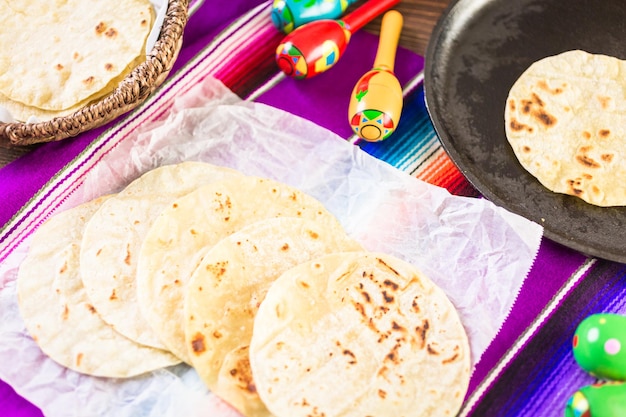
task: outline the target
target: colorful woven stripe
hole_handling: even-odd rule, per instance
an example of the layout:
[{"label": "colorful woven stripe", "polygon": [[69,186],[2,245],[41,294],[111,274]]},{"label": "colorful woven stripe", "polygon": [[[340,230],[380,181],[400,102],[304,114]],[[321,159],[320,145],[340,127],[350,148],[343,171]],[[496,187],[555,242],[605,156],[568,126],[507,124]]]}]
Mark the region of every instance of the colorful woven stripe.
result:
[{"label": "colorful woven stripe", "polygon": [[474,196],[479,195],[476,191],[457,168],[442,147],[432,125],[425,105],[423,85],[419,84],[415,90],[409,92],[405,99],[402,116],[399,126],[392,136],[384,141],[371,143],[359,139],[357,143],[364,151],[422,180],[447,189],[455,195]]}]

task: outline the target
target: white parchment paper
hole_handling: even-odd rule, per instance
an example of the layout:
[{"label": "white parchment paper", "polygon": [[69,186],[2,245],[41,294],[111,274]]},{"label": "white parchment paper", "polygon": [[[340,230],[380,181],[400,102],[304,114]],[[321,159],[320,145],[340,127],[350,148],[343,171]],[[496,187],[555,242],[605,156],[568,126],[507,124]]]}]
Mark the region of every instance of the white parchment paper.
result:
[{"label": "white parchment paper", "polygon": [[[482,199],[452,196],[446,190],[418,180],[374,158],[325,129],[290,114],[265,105],[242,101],[217,81],[210,79],[178,99],[167,119],[149,126],[111,151],[88,176],[82,186],[66,203],[64,209],[104,194],[118,191],[139,175],[158,166],[189,160],[205,161],[241,170],[245,174],[268,177],[295,186],[319,199],[336,215],[348,232],[368,249],[393,254],[416,265],[446,292],[457,308],[470,338],[473,365],[477,362],[505,320],[538,251],[543,228]],[[206,390],[194,371],[184,364],[128,380],[117,380],[85,376],[63,368],[45,357],[26,332],[18,311],[15,288],[17,270],[28,249],[26,241],[0,267],[0,377],[51,416],[79,415],[84,416],[238,416],[236,412]]]}]

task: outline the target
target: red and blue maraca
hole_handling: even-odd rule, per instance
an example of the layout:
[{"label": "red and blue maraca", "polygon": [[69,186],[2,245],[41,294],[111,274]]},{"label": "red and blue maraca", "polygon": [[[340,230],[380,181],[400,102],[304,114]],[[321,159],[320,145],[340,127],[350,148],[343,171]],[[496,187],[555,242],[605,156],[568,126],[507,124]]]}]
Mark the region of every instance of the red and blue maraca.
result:
[{"label": "red and blue maraca", "polygon": [[271,14],[271,19],[276,28],[285,33],[290,33],[296,28],[315,20],[339,18],[355,0],[274,0],[272,5]]},{"label": "red and blue maraca", "polygon": [[349,43],[351,35],[382,13],[397,4],[401,0],[370,0],[338,20],[326,19],[313,21],[303,25],[286,35],[276,50],[276,61],[280,69],[287,75],[297,79],[309,78],[319,74],[331,68],[340,59]]}]

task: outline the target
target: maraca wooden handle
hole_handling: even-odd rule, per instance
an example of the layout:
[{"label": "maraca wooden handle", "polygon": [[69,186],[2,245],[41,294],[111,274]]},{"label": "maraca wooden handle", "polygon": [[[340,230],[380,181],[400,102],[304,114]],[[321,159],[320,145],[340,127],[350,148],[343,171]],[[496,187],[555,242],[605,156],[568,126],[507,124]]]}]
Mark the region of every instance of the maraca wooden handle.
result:
[{"label": "maraca wooden handle", "polygon": [[396,53],[403,23],[403,18],[401,13],[395,10],[392,10],[385,13],[382,20],[380,32],[380,37],[374,64],[374,69],[384,69],[393,72]]},{"label": "maraca wooden handle", "polygon": [[369,1],[360,6],[345,16],[341,19],[350,33],[354,33],[365,25],[384,12],[394,6],[398,4],[401,0],[369,0]]}]

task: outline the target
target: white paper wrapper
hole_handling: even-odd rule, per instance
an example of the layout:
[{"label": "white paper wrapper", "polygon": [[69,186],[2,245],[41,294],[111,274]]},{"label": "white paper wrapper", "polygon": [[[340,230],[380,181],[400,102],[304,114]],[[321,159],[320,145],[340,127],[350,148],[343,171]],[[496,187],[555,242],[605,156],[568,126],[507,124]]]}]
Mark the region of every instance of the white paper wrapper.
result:
[{"label": "white paper wrapper", "polygon": [[[470,339],[473,364],[477,362],[503,323],[532,264],[540,243],[542,228],[485,200],[453,196],[443,189],[418,180],[372,157],[325,129],[289,114],[264,105],[242,101],[215,80],[207,81],[179,99],[167,120],[143,128],[143,132],[122,143],[105,157],[88,176],[81,188],[65,203],[67,208],[101,195],[118,191],[141,174],[158,166],[189,160],[205,161],[237,169],[246,174],[267,177],[295,186],[322,201],[339,219],[349,234],[369,249],[395,255],[416,265],[446,292],[458,309]],[[45,357],[27,334],[17,309],[14,280],[20,263],[27,251],[27,242],[14,252],[0,268],[0,376],[51,416],[77,415],[84,416],[238,416],[236,412],[207,391],[193,370],[183,365],[127,380],[114,380],[84,376],[63,368]]]}]

